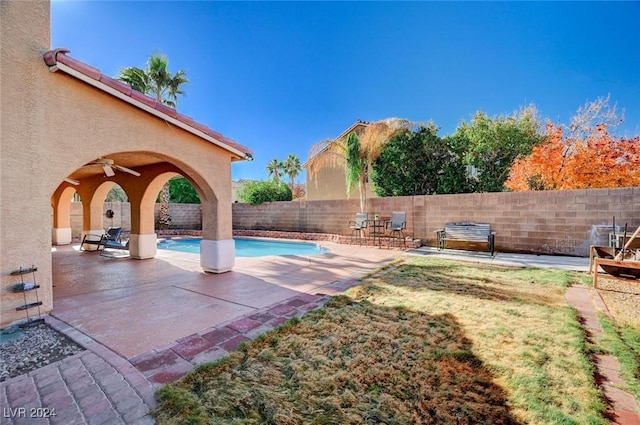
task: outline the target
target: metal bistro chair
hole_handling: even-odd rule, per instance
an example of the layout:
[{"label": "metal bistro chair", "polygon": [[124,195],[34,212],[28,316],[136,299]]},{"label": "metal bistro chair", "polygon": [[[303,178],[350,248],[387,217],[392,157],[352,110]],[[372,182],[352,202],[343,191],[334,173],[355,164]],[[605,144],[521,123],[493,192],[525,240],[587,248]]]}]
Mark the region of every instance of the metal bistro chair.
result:
[{"label": "metal bistro chair", "polygon": [[405,237],[403,231],[406,227],[406,212],[397,212],[393,211],[392,214],[391,220],[386,223],[386,227],[389,232],[389,246],[393,241],[397,240],[404,244]]},{"label": "metal bistro chair", "polygon": [[368,225],[368,213],[356,213],[355,220],[349,222],[349,229],[351,229],[351,239],[350,243],[353,244],[354,239],[354,235],[357,234],[360,244],[362,244],[362,239],[364,232]]}]

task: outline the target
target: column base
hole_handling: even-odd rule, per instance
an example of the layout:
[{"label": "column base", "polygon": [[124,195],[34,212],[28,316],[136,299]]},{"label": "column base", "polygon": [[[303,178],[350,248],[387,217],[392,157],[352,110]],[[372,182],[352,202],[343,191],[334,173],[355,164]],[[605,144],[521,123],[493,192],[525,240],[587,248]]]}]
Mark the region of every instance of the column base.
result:
[{"label": "column base", "polygon": [[205,240],[203,239],[200,244],[200,260],[201,266],[205,272],[216,273],[222,273],[230,271],[235,266],[235,242],[233,239],[225,240]]},{"label": "column base", "polygon": [[130,257],[136,259],[147,259],[154,258],[157,253],[157,235],[153,233],[151,234],[130,234],[129,243]]},{"label": "column base", "polygon": [[66,245],[71,244],[72,240],[72,230],[69,226],[69,228],[52,228],[52,245]]}]

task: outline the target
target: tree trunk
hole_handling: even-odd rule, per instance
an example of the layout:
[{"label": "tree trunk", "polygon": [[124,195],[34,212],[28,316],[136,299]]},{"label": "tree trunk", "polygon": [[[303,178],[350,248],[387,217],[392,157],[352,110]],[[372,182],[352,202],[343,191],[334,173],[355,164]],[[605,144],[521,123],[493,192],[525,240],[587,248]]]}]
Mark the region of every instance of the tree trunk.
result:
[{"label": "tree trunk", "polygon": [[170,191],[169,190],[169,181],[162,187],[160,198],[161,203],[160,206],[159,229],[168,229],[171,225],[171,218],[169,212]]},{"label": "tree trunk", "polygon": [[360,212],[365,212],[366,200],[366,189],[365,182],[361,181],[363,180],[361,179],[358,184],[359,188],[360,200]]}]

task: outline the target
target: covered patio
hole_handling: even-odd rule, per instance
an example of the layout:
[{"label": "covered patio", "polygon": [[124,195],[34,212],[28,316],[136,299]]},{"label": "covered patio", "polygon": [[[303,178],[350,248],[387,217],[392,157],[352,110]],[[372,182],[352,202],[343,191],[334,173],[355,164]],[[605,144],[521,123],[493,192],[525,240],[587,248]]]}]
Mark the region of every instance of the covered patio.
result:
[{"label": "covered patio", "polygon": [[357,278],[393,260],[400,252],[355,246],[327,243],[321,244],[330,249],[331,253],[315,256],[274,256],[247,258],[237,258],[234,270],[224,274],[208,274],[202,272],[199,255],[159,250],[154,258],[144,261],[138,261],[128,258],[108,258],[94,253],[78,251],[78,245],[55,246],[52,251],[54,306],[52,315],[127,359],[131,359],[168,345],[209,328],[252,313],[303,294],[322,294],[333,295],[343,289],[336,282]]},{"label": "covered patio", "polygon": [[[51,245],[62,247],[72,242],[72,233],[69,213],[72,199],[77,195],[82,203],[82,235],[101,235],[104,231],[104,200],[110,189],[119,184],[131,204],[128,248],[131,259],[152,260],[156,254],[156,233],[154,209],[159,192],[166,182],[177,175],[183,176],[192,184],[200,199],[202,208],[202,233],[200,269],[214,273],[223,273],[232,269],[235,261],[232,227],[231,166],[234,162],[252,160],[251,150],[205,125],[103,73],[98,69],[71,56],[69,50],[61,48],[52,49],[50,37],[50,10],[48,2],[13,2],[2,3],[2,47],[6,46],[5,57],[0,66],[4,92],[1,100],[2,118],[0,172],[3,189],[0,193],[0,256],[2,260],[0,280],[0,328],[29,319],[24,310],[37,306],[45,315],[53,310],[53,284],[61,281],[53,277],[78,272],[78,279],[87,278],[92,283],[97,275],[85,274],[82,262],[67,270],[54,270]],[[21,280],[21,269],[37,268],[37,302],[27,304],[22,293],[12,290]],[[127,273],[111,274],[122,280],[129,285]]]}]

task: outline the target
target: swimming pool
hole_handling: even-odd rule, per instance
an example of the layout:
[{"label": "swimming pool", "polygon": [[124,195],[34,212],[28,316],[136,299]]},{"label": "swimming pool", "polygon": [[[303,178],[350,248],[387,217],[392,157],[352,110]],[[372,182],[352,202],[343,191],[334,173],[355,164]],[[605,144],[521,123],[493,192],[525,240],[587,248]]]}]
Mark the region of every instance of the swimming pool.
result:
[{"label": "swimming pool", "polygon": [[[275,241],[252,239],[234,239],[236,252],[235,257],[256,257],[272,255],[317,255],[329,252],[329,250],[321,247],[318,244],[306,242],[293,242]],[[158,242],[158,249],[172,250],[181,252],[196,253],[200,253],[200,243],[201,239],[169,239]]]}]

